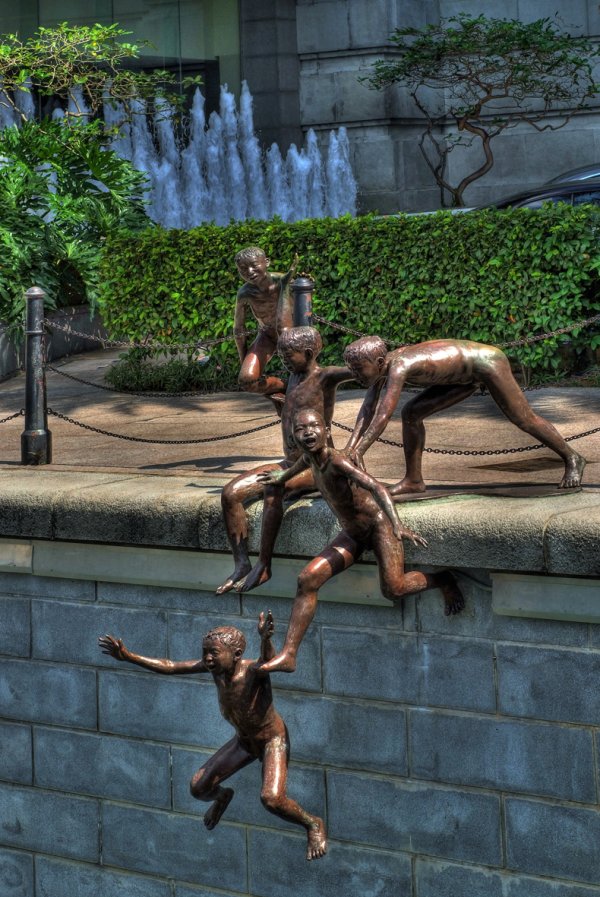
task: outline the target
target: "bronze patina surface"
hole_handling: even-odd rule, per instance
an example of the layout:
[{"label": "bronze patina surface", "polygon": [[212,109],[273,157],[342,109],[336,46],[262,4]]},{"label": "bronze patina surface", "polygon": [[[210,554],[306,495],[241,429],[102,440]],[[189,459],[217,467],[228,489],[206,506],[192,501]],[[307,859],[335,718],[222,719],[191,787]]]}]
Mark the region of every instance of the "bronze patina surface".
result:
[{"label": "bronze patina surface", "polygon": [[235,730],[235,735],[212,756],[193,776],[189,785],[192,795],[199,800],[212,803],[204,816],[204,824],[210,831],[217,825],[234,795],[234,790],[221,784],[239,770],[258,759],[262,765],[261,803],[269,812],[306,830],[308,841],[306,859],[319,859],[327,850],[326,830],[322,819],[307,812],[286,793],[290,743],[287,726],[274,708],[270,678],[262,666],[273,658],[275,652],[272,642],[274,627],[272,613],[268,612],[259,616],[258,629],[261,639],[260,657],[255,661],[242,658],[247,641],[241,631],[231,626],[216,627],[203,637],[202,658],[182,661],[144,657],[128,650],[120,639],[107,635],[98,638],[102,651],[120,661],[125,661],[162,674],[183,674],[210,673],[216,685],[221,713]]}]

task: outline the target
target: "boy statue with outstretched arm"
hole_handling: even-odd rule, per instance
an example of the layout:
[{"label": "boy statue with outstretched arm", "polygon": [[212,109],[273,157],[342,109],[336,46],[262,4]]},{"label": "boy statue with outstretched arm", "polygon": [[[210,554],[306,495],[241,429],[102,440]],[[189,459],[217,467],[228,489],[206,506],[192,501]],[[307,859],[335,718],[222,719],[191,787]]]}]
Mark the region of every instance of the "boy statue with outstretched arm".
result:
[{"label": "boy statue with outstretched arm", "polygon": [[552,424],[534,412],[514,378],[507,356],[497,347],[466,340],[440,339],[402,347],[388,353],[385,341],[376,336],[363,337],[347,346],[343,358],[358,382],[369,388],[346,450],[359,466],[366,451],[383,432],[399,401],[404,386],[408,383],[426,388],[402,408],[403,441],[406,467],[404,478],[389,489],[392,496],[425,491],[426,487],[422,476],[422,456],[425,444],[425,419],[435,413],[451,407],[472,395],[480,387],[485,387],[506,417],[521,430],[529,434],[556,453],[564,462],[564,474],[559,488],[576,488],[580,486],[586,460],[569,446]]},{"label": "boy statue with outstretched arm", "polygon": [[[284,275],[268,271],[270,261],[259,247],[248,247],[238,252],[234,258],[239,274],[245,282],[237,294],[234,318],[234,337],[241,365],[238,381],[243,390],[272,397],[276,406],[283,401],[284,385],[279,377],[264,375],[266,365],[276,351],[277,339],[280,331],[293,325],[293,310],[289,287],[290,282],[296,271],[298,256]],[[258,321],[258,334],[249,348],[245,331],[248,312]]]},{"label": "boy statue with outstretched arm", "polygon": [[258,758],[263,766],[261,801],[268,811],[287,821],[304,827],[308,836],[307,860],[319,859],[327,850],[326,832],[323,820],[308,813],[286,794],[286,787],[290,746],[287,728],[273,705],[270,676],[258,667],[274,656],[272,641],[274,625],[270,610],[267,615],[260,614],[258,628],[261,639],[261,652],[258,661],[241,659],[246,645],[244,634],[234,627],[226,626],[213,629],[204,636],[201,659],[177,662],[140,656],[127,649],[121,640],[108,635],[99,638],[99,644],[103,652],[121,661],[126,661],[162,674],[180,674],[211,673],[217,689],[220,709],[223,716],[235,729],[235,736],[218,750],[192,778],[190,788],[194,798],[212,803],[204,817],[204,824],[211,831],[218,823],[235,793],[232,788],[222,786],[222,782]]},{"label": "boy statue with outstretched arm", "polygon": [[262,670],[292,672],[295,668],[298,648],[315,614],[319,589],[333,576],[354,564],[365,550],[372,549],[378,563],[381,592],[391,601],[432,588],[439,588],[443,594],[446,615],[458,613],[464,607],[464,599],[451,572],[428,574],[417,571],[405,572],[402,539],[407,538],[418,545],[426,545],[426,541],[399,522],[391,497],[385,487],[329,444],[329,433],[322,416],[316,411],[306,410],[297,413],[294,419],[294,438],[303,455],[288,470],[265,472],[262,476],[263,483],[282,482],[297,475],[303,469],[309,467],[312,471],[316,485],[338,519],[342,529],[338,536],[323,549],[299,574],[297,590],[282,653],[261,665]]},{"label": "boy statue with outstretched arm", "polygon": [[[240,592],[248,591],[266,582],[271,577],[271,562],[275,543],[283,515],[283,495],[298,494],[315,489],[311,468],[305,466],[294,479],[286,477],[284,482],[265,485],[260,478],[266,470],[285,470],[293,465],[300,453],[293,437],[293,417],[297,411],[309,408],[318,409],[329,426],[332,419],[337,387],[341,383],[353,378],[348,368],[337,366],[320,367],[317,360],[322,344],[321,336],[315,328],[307,326],[283,329],[278,341],[278,353],[290,373],[281,414],[281,428],[284,458],[280,461],[265,463],[232,479],[223,489],[221,500],[224,522],[234,561],[234,570],[216,590],[218,595],[236,588]],[[264,502],[259,558],[253,568],[250,562],[248,546],[248,518],[244,505],[262,497]]]}]

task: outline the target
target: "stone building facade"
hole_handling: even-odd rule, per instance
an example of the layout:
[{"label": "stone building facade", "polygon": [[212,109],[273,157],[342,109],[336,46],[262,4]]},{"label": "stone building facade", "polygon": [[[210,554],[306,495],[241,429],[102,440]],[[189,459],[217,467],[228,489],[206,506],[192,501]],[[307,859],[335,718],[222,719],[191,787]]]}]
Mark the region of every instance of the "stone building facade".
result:
[{"label": "stone building facade", "polygon": [[[418,27],[461,12],[527,20],[558,14],[568,32],[595,37],[600,34],[600,8],[596,0],[558,0],[551,4],[537,0],[497,0],[493,3],[476,0],[97,0],[89,6],[69,0],[22,0],[15,7],[0,9],[0,32],[16,31],[25,38],[41,25],[50,27],[60,22],[83,24],[117,22],[132,32],[135,39],[150,39],[155,47],[145,51],[145,63],[189,74],[200,73],[206,82],[208,105],[218,103],[218,83],[226,81],[235,92],[245,77],[255,100],[255,120],[264,147],[276,140],[284,150],[292,142],[301,143],[308,127],[324,133],[343,124],[349,131],[353,162],[360,189],[359,209],[388,212],[433,209],[440,206],[440,192],[420,154],[417,141],[421,128],[414,104],[400,87],[372,91],[360,81],[375,60],[390,53],[389,37],[396,27],[411,25]],[[560,172],[600,159],[598,111],[593,107],[561,130],[540,134],[527,126],[504,135],[495,142],[496,163],[489,174],[469,188],[464,198],[469,205],[481,204],[525,187],[544,182]],[[453,181],[464,160],[455,157]]]}]

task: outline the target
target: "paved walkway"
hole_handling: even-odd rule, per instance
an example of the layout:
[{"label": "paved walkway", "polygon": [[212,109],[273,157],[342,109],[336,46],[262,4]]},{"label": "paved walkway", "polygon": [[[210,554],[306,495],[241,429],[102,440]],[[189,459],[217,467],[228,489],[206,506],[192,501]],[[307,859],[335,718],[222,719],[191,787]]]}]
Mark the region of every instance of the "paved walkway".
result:
[{"label": "paved walkway", "polygon": [[[149,399],[100,390],[48,372],[48,407],[89,425],[120,434],[155,439],[196,439],[233,434],[274,421],[273,426],[255,433],[197,445],[152,445],[122,440],[90,432],[51,416],[49,423],[53,440],[53,463],[49,470],[136,471],[151,475],[200,477],[218,486],[237,473],[266,461],[281,458],[281,436],[270,403],[260,397],[238,393],[170,399]],[[480,484],[487,488],[494,485],[523,487],[532,484],[555,486],[561,478],[561,462],[545,449],[517,454],[473,457],[427,454],[424,469],[428,484],[456,489]],[[476,396],[430,419],[427,424],[427,445],[433,448],[490,450],[530,445],[533,441],[504,418],[489,396]],[[529,401],[538,413],[550,419],[566,437],[600,426],[600,388],[551,388],[528,392]],[[117,351],[96,351],[54,363],[64,372],[102,385],[105,371],[119,357]],[[395,483],[403,474],[402,449],[378,443],[366,455],[368,470],[386,482]],[[23,418],[0,425],[0,467],[20,466],[20,434],[23,429]],[[600,489],[600,433],[577,441],[574,446],[589,460],[584,480],[587,488]],[[0,383],[0,418],[24,405],[24,375]],[[340,390],[334,420],[352,426],[365,391]],[[385,433],[387,439],[401,441],[401,422],[397,411]],[[334,426],[333,433],[336,444],[342,447],[348,435]]]}]

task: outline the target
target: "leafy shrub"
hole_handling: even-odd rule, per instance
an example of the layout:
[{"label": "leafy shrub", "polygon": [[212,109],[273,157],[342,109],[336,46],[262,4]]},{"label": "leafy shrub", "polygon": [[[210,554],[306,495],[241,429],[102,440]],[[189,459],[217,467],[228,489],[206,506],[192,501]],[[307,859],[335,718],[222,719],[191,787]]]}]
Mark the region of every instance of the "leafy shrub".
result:
[{"label": "leafy shrub", "polygon": [[[314,313],[362,332],[377,333],[395,343],[411,343],[434,338],[465,338],[497,344],[563,327],[599,311],[598,287],[600,210],[590,206],[549,205],[539,210],[483,211],[454,216],[447,212],[418,216],[315,219],[289,224],[280,221],[236,223],[224,228],[208,225],[189,231],[152,229],[136,235],[118,234],[107,240],[102,267],[101,310],[110,332],[137,340],[152,337],[173,342],[221,336],[232,331],[235,293],[241,284],[232,258],[240,248],[257,243],[270,256],[272,270],[286,270],[296,250],[301,254],[300,269],[310,272],[316,281]],[[565,364],[557,350],[562,341],[560,337],[510,350],[511,357],[538,374],[559,372]],[[327,363],[338,363],[344,346],[356,337],[321,326],[327,343],[321,359]],[[600,345],[600,335],[587,329],[568,336],[576,351]],[[210,351],[222,363],[238,364],[234,345],[231,341]]]},{"label": "leafy shrub", "polygon": [[45,121],[8,127],[0,132],[0,156],[8,161],[0,165],[0,244],[2,248],[2,261],[0,265],[0,319],[12,322],[20,320],[24,301],[23,292],[34,284],[46,290],[49,307],[87,301],[94,305],[97,294],[101,245],[107,233],[114,229],[147,227],[149,222],[140,200],[144,179],[132,166],[101,146],[94,128],[68,128],[57,122]]}]

